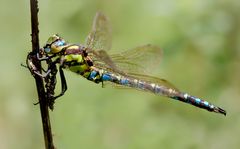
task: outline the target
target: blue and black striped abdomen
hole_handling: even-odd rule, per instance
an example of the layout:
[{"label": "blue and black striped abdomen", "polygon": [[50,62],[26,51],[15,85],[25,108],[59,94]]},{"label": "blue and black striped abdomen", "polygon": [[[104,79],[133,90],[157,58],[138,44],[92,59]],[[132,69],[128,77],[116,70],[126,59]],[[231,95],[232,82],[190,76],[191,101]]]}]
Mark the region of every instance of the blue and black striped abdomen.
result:
[{"label": "blue and black striped abdomen", "polygon": [[206,101],[201,99],[194,96],[192,96],[186,93],[182,93],[180,92],[175,96],[171,97],[171,98],[187,103],[191,104],[197,107],[205,109],[211,112],[221,113],[222,114],[226,115],[226,111],[221,108],[214,105]]},{"label": "blue and black striped abdomen", "polygon": [[89,76],[88,79],[93,81],[97,83],[101,82],[108,81],[115,83],[119,85],[125,86],[136,89],[150,92],[156,94],[165,96],[174,99],[193,105],[200,108],[205,109],[212,112],[220,113],[226,115],[226,111],[221,108],[214,105],[208,102],[198,98],[190,95],[186,93],[183,93],[172,88],[167,87],[163,85],[155,83],[156,82],[151,82],[135,78],[125,76],[108,72],[103,72],[101,73],[97,71],[92,71]]}]

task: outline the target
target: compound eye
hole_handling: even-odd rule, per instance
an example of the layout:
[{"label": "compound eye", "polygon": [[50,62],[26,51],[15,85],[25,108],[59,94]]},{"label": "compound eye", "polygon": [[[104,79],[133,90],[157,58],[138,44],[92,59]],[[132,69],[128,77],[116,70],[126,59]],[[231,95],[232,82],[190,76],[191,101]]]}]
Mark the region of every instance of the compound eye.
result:
[{"label": "compound eye", "polygon": [[65,44],[65,42],[63,41],[57,41],[56,44],[58,46],[64,46]]},{"label": "compound eye", "polygon": [[47,54],[48,53],[52,50],[47,46],[48,47],[44,48],[44,50]]},{"label": "compound eye", "polygon": [[49,53],[51,50],[50,46],[52,45],[46,44],[43,48],[45,53]]}]

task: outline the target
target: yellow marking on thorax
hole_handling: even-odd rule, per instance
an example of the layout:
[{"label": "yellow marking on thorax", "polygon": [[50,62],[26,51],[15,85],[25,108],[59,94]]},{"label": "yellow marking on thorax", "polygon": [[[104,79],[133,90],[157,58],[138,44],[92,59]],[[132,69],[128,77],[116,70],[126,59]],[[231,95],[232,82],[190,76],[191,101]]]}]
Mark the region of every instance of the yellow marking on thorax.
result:
[{"label": "yellow marking on thorax", "polygon": [[77,45],[71,45],[66,48],[68,49],[78,49],[80,47]]},{"label": "yellow marking on thorax", "polygon": [[82,55],[76,54],[70,54],[68,55],[67,55],[64,57],[66,62],[68,62],[75,61],[79,63],[83,62],[83,58]]},{"label": "yellow marking on thorax", "polygon": [[67,45],[65,46],[57,46],[53,44],[51,47],[51,53],[57,53],[61,51],[66,47],[67,47]]},{"label": "yellow marking on thorax", "polygon": [[88,69],[90,67],[85,64],[81,64],[83,65],[70,66],[69,69],[71,71],[77,73],[82,73]]}]

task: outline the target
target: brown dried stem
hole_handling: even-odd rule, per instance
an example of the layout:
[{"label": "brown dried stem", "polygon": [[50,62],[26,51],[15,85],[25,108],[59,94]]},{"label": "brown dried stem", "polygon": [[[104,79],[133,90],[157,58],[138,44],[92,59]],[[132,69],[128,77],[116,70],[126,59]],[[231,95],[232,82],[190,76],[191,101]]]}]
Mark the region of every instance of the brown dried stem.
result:
[{"label": "brown dried stem", "polygon": [[[44,136],[45,146],[46,149],[54,149],[53,139],[52,136],[50,120],[49,115],[47,100],[45,92],[43,78],[38,75],[32,75],[34,76],[37,89],[38,96],[41,114],[43,129]],[[36,54],[34,54],[40,52],[39,51],[39,40],[38,17],[38,0],[30,0],[31,16],[31,26],[32,34],[31,32],[32,42],[32,52],[34,55],[31,58],[33,64],[40,73],[41,71],[41,62],[36,58]]]}]

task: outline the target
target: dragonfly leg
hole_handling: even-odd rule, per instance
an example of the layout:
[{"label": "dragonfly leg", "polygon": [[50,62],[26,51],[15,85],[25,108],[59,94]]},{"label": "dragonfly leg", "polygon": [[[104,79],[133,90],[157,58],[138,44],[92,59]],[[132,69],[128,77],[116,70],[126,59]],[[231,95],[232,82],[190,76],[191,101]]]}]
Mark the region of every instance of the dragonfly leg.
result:
[{"label": "dragonfly leg", "polygon": [[102,82],[101,80],[102,88],[104,88],[103,80]]},{"label": "dragonfly leg", "polygon": [[[37,75],[41,77],[41,78],[45,78],[46,77],[50,74],[51,70],[51,69],[48,68],[48,70],[43,70],[45,69],[41,68],[42,71],[46,73],[42,74],[40,72],[34,64],[33,61],[34,57],[35,57],[33,52],[30,52],[27,57],[26,61],[26,65],[22,64],[20,65],[22,66],[29,69],[32,74],[33,75]],[[39,54],[37,53],[36,55],[37,59],[41,61],[42,60],[44,59],[39,59]],[[44,60],[48,61],[51,59],[45,59]]]},{"label": "dragonfly leg", "polygon": [[[21,66],[25,68],[29,68],[28,69],[30,68],[26,65],[22,63],[21,62]],[[41,70],[46,73],[47,71],[42,68]]]},{"label": "dragonfly leg", "polygon": [[[48,99],[49,101],[48,105],[49,103],[49,107],[52,111],[54,107],[53,106],[55,102],[56,99],[62,96],[63,96],[67,89],[67,85],[64,73],[62,69],[62,66],[59,67],[59,68],[61,83],[61,93],[56,96],[54,96],[55,83],[50,85],[51,89],[48,94],[49,94],[48,97],[49,95]],[[57,79],[55,77],[55,75],[53,79]]]},{"label": "dragonfly leg", "polygon": [[25,68],[28,68],[28,66],[22,63],[21,62],[21,66]]},{"label": "dragonfly leg", "polygon": [[[33,73],[43,78],[45,78],[50,74],[51,70],[52,69],[49,69],[45,72],[47,73],[42,74],[37,71],[33,71]],[[45,70],[44,69],[44,71],[45,71]]]},{"label": "dragonfly leg", "polygon": [[[37,71],[32,71],[32,73],[36,74],[37,75],[45,79],[45,81],[48,75],[50,74],[51,70],[50,69],[43,75],[37,72]],[[34,105],[38,105],[39,104],[39,102],[33,103]],[[51,106],[49,106],[51,110]],[[50,103],[49,105],[51,105]],[[53,104],[52,105],[53,105]],[[53,107],[53,106],[52,107]]]},{"label": "dragonfly leg", "polygon": [[41,61],[49,60],[50,59],[56,56],[54,55],[50,56],[46,56],[40,57],[39,53],[36,54],[38,60]]},{"label": "dragonfly leg", "polygon": [[67,84],[65,76],[63,70],[62,66],[60,66],[59,69],[60,76],[61,82],[61,93],[58,95],[53,97],[52,100],[55,100],[60,97],[63,96],[67,89]]},{"label": "dragonfly leg", "polygon": [[64,95],[65,91],[66,93],[67,88],[67,84],[63,70],[63,68],[61,65],[59,68],[61,83],[62,88],[61,92],[57,97],[57,98],[63,95]]}]

